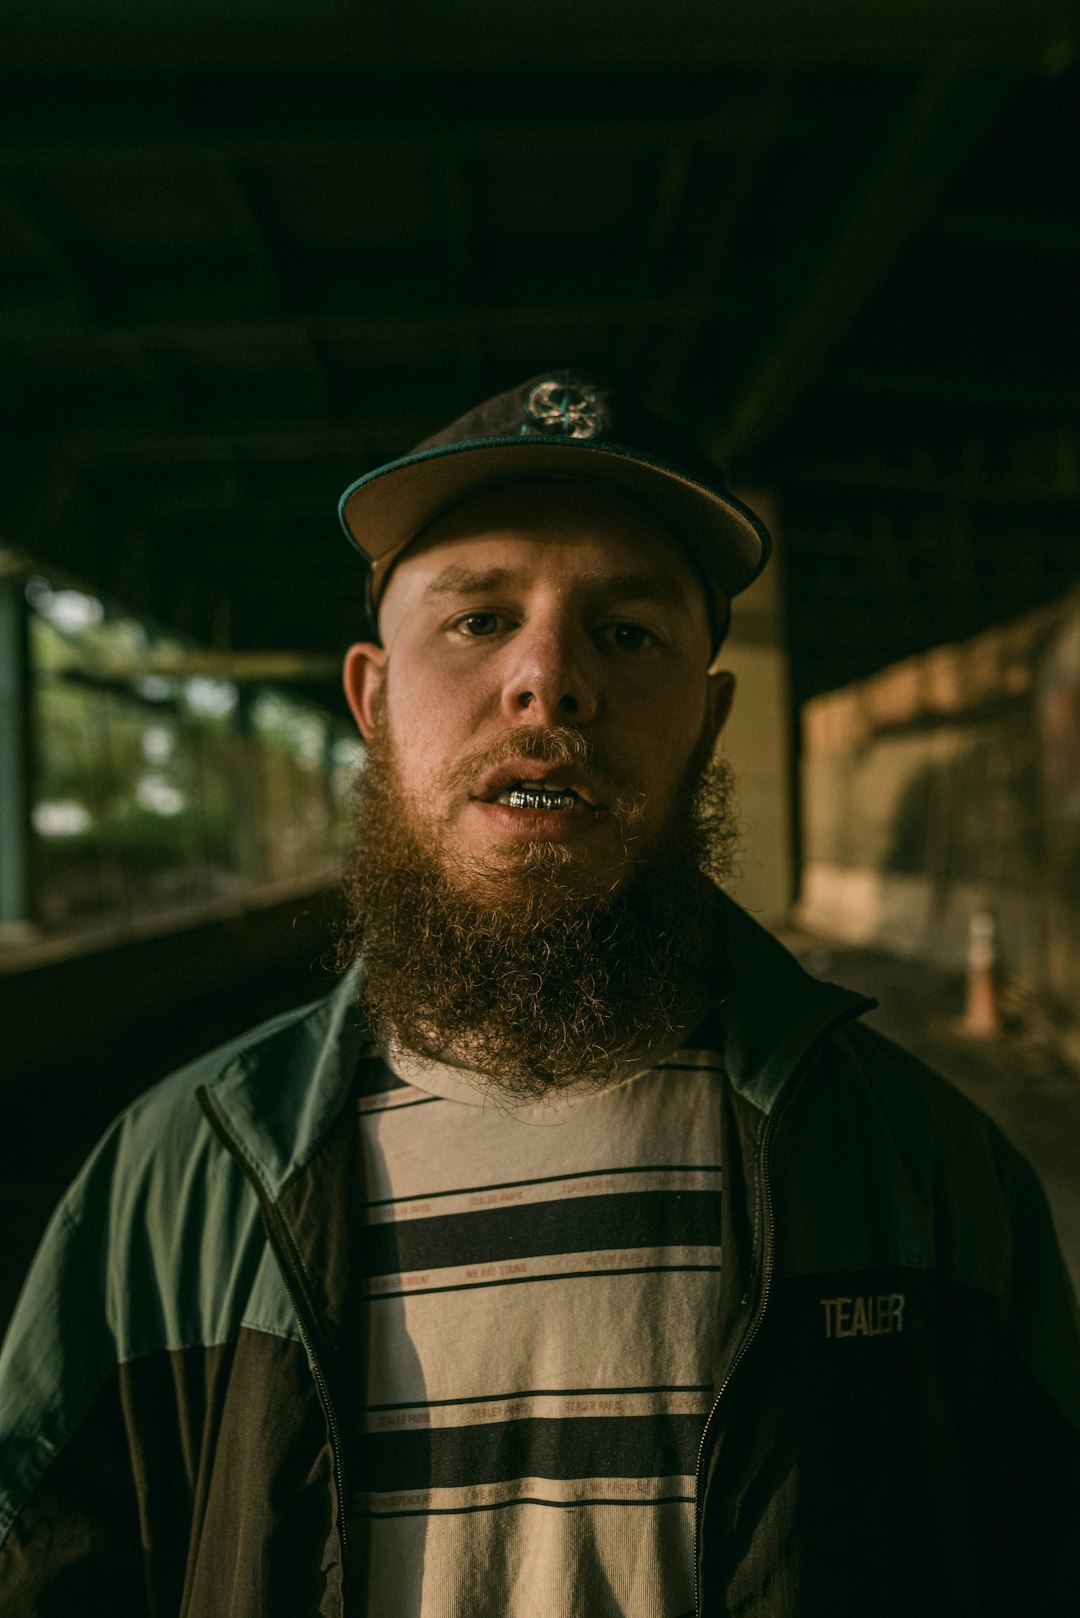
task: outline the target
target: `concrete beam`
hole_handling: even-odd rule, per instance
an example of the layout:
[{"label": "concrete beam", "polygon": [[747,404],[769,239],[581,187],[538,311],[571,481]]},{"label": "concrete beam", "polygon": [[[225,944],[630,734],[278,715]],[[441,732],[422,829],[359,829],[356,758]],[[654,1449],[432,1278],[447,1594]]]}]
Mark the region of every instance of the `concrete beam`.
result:
[{"label": "concrete beam", "polygon": [[892,266],[1018,83],[1017,75],[1004,72],[973,74],[961,70],[949,55],[928,69],[903,121],[868,186],[855,203],[846,226],[829,240],[825,254],[759,359],[717,436],[721,457],[727,463],[776,430],[816,378],[842,337],[852,326]]},{"label": "concrete beam", "polygon": [[1074,505],[1080,495],[1080,470],[1074,467],[1071,472],[1063,465],[1055,479],[1033,476],[978,476],[842,462],[801,456],[785,467],[781,481],[786,489],[807,488],[911,499],[933,499],[952,503],[1035,504],[1042,506]]},{"label": "concrete beam", "polygon": [[[590,80],[577,76],[576,86],[549,81],[539,103],[546,109],[538,115],[536,94],[510,116],[466,117],[454,124],[428,103],[426,117],[399,82],[391,87],[397,95],[389,100],[386,79],[377,88],[367,115],[362,84],[354,84],[351,101],[336,116],[323,109],[303,120],[286,106],[280,119],[254,126],[194,117],[181,128],[169,114],[177,77],[162,75],[163,109],[156,117],[150,109],[134,124],[120,95],[113,110],[97,105],[79,135],[66,132],[77,127],[57,97],[56,115],[47,125],[39,106],[31,111],[38,133],[30,134],[23,119],[18,137],[0,138],[0,170],[49,169],[118,163],[137,157],[141,162],[209,157],[228,162],[332,162],[342,166],[364,159],[427,154],[440,145],[459,153],[508,155],[546,151],[565,158],[582,151],[634,152],[687,139],[700,146],[738,146],[744,136],[747,110],[738,98],[719,111],[709,105],[708,89],[700,73],[693,76],[678,112],[660,116],[644,107],[639,116],[608,114],[603,110],[559,116],[562,107],[594,105],[598,96],[589,94]],[[814,124],[801,119],[778,131],[778,137],[814,136]],[[633,105],[640,97],[642,74],[632,74],[622,105]],[[241,87],[252,101],[264,92],[258,73],[250,73]]]},{"label": "concrete beam", "polygon": [[[949,44],[972,62],[1035,62],[1076,29],[1069,0],[955,0],[946,5],[915,0],[798,0],[719,8],[714,0],[682,0],[662,13],[662,28],[654,5],[597,0],[584,11],[579,0],[550,0],[541,8],[515,11],[512,26],[494,27],[488,0],[410,0],[398,10],[373,5],[350,12],[346,28],[335,9],[314,10],[308,0],[259,7],[257,25],[251,26],[251,4],[240,4],[223,21],[208,1],[177,0],[168,10],[150,6],[129,27],[88,29],[84,23],[64,23],[55,6],[40,24],[27,19],[5,41],[5,62],[24,72],[76,67],[79,71],[155,74],[176,70],[179,39],[188,71],[297,72],[331,62],[352,72],[358,85],[406,62],[432,78],[448,69],[556,73],[593,67],[642,68],[666,74],[718,67],[766,68],[791,60],[811,66],[839,63],[903,65],[925,61],[930,50]],[[78,17],[78,6],[69,5],[67,16]]]},{"label": "concrete beam", "polygon": [[828,373],[828,390],[865,397],[995,412],[1080,419],[1080,382],[1064,374],[1037,376],[1030,367],[1018,369],[1008,362],[995,371],[987,367],[968,365],[957,369],[943,367],[935,358],[924,364],[851,366]]},{"label": "concrete beam", "polygon": [[297,315],[146,321],[88,327],[58,319],[53,304],[42,304],[39,311],[22,309],[18,324],[0,328],[0,352],[32,353],[48,347],[93,357],[104,351],[136,348],[248,343],[272,348],[309,339],[342,340],[361,343],[375,339],[421,342],[426,338],[556,328],[578,327],[587,332],[635,323],[671,325],[705,317],[708,302],[699,296],[656,296],[644,298],[472,307],[462,304],[426,308],[349,311],[334,315]]}]

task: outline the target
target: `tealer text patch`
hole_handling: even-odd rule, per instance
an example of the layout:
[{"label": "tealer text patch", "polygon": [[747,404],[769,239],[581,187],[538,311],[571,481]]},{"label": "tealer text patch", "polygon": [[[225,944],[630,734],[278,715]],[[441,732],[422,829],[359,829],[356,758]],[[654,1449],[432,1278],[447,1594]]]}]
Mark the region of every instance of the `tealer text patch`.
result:
[{"label": "tealer text patch", "polygon": [[868,1337],[902,1331],[905,1294],[891,1293],[865,1296],[824,1298],[820,1300],[824,1311],[826,1335],[831,1338],[864,1336]]}]

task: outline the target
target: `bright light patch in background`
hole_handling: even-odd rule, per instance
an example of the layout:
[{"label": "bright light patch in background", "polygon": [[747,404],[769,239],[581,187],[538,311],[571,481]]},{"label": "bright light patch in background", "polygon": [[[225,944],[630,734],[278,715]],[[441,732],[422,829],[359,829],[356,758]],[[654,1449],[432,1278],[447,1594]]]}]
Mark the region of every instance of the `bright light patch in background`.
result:
[{"label": "bright light patch in background", "polygon": [[195,676],[185,682],[184,693],[187,704],[192,711],[205,717],[220,718],[227,716],[236,708],[239,694],[236,686],[229,681],[203,676]]},{"label": "bright light patch in background", "polygon": [[176,740],[174,733],[164,725],[150,725],[143,731],[141,739],[142,752],[148,763],[159,765],[166,763],[175,752]]},{"label": "bright light patch in background", "polygon": [[178,814],[184,809],[186,801],[185,796],[160,775],[149,772],[138,779],[135,788],[135,799],[139,806],[150,813],[165,817],[171,817]]},{"label": "bright light patch in background", "polygon": [[256,698],[252,712],[253,721],[257,730],[288,748],[299,767],[310,772],[319,768],[324,761],[327,733],[327,718],[311,708],[283,697],[274,691],[265,691]]},{"label": "bright light patch in background", "polygon": [[61,633],[75,635],[104,622],[105,606],[97,597],[79,591],[67,589],[54,591],[48,581],[38,575],[28,579],[25,588],[27,599],[36,611],[49,620]]},{"label": "bright light patch in background", "polygon": [[58,800],[37,803],[32,812],[33,825],[38,834],[45,838],[66,838],[79,836],[90,828],[92,817],[84,805],[74,800]]},{"label": "bright light patch in background", "polygon": [[366,748],[360,738],[343,738],[336,739],[333,745],[333,763],[335,768],[343,770],[358,770],[362,765],[366,756]]},{"label": "bright light patch in background", "polygon": [[135,690],[147,702],[166,702],[174,695],[176,681],[170,677],[154,674],[139,676],[133,683]]},{"label": "bright light patch in background", "polygon": [[24,558],[16,573],[27,600],[30,662],[35,686],[35,763],[33,833],[40,858],[36,902],[43,931],[81,933],[99,925],[259,893],[263,885],[305,879],[321,883],[346,849],[362,747],[351,727],[293,689],[239,681],[226,659],[171,634],[75,581],[29,572]]},{"label": "bright light patch in background", "polygon": [[331,757],[331,792],[340,812],[351,813],[355,806],[355,794],[358,778],[366,757],[366,749],[359,736],[339,736],[332,742]]},{"label": "bright light patch in background", "polygon": [[143,625],[131,617],[114,617],[108,618],[108,634],[110,655],[119,661],[127,661],[136,662],[147,657],[150,651],[150,638]]}]

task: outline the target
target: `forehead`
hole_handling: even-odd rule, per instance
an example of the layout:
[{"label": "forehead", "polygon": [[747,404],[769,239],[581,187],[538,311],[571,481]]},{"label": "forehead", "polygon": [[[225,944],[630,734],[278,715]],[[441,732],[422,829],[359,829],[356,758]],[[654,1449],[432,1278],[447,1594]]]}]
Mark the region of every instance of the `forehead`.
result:
[{"label": "forehead", "polygon": [[417,604],[426,589],[442,581],[451,589],[455,578],[465,579],[476,570],[500,570],[525,582],[538,572],[555,571],[567,585],[647,588],[692,612],[705,605],[704,586],[686,552],[656,515],[620,491],[598,483],[561,479],[518,483],[489,490],[465,500],[435,520],[403,553],[387,583],[383,604],[392,616]]}]

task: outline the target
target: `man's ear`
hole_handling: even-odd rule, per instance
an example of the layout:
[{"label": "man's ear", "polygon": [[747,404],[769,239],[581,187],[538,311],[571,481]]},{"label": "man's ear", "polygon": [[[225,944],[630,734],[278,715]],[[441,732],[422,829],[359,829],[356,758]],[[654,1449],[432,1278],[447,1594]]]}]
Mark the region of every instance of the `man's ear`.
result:
[{"label": "man's ear", "polygon": [[370,740],[375,728],[375,699],[385,674],[387,652],[385,648],[370,642],[353,644],[346,653],[343,670],[344,691],[352,714],[365,741]]},{"label": "man's ear", "polygon": [[736,690],[736,677],[731,671],[710,669],[707,675],[707,721],[714,743],[719,736],[729,716]]}]

